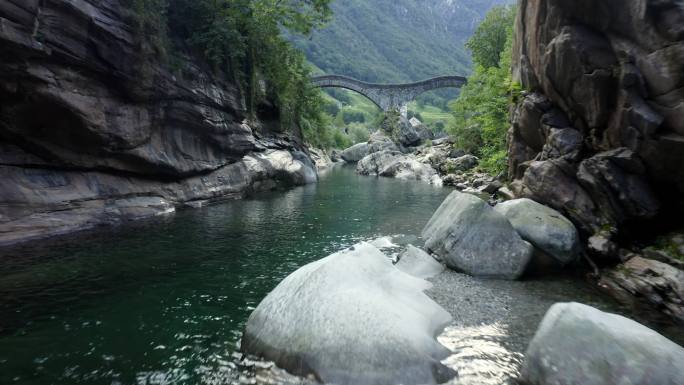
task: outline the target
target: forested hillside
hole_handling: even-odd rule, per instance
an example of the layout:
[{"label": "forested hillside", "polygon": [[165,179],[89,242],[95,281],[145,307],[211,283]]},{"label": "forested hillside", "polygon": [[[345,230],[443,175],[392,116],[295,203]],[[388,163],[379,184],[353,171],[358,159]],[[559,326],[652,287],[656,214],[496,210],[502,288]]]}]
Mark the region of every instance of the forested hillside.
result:
[{"label": "forested hillside", "polygon": [[332,4],[334,15],[332,22],[325,28],[315,32],[308,38],[293,38],[297,46],[304,50],[309,60],[324,72],[345,75],[372,82],[392,82],[415,81],[434,76],[449,74],[468,74],[471,68],[470,54],[463,46],[492,5],[511,3],[509,0],[338,0]]}]

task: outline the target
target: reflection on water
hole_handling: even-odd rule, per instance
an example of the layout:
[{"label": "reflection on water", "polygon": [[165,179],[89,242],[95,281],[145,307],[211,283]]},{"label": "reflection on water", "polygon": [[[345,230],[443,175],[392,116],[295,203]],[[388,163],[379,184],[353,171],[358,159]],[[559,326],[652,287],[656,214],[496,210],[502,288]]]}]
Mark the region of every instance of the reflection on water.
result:
[{"label": "reflection on water", "polygon": [[519,369],[523,359],[523,354],[511,351],[503,345],[503,340],[509,335],[505,325],[498,323],[468,327],[456,327],[452,326],[445,329],[438,339],[438,341],[455,353],[442,362],[457,371],[460,376],[449,383],[455,385],[498,385],[510,383],[514,383],[514,379],[519,373]]},{"label": "reflection on water", "polygon": [[390,234],[417,235],[450,190],[419,183],[357,176],[353,169],[339,168],[325,175],[319,184],[260,195],[250,199],[179,212],[175,215],[8,250],[0,250],[0,385],[94,384],[139,385],[261,383],[300,382],[280,373],[232,356],[247,317],[269,291],[285,277],[301,266],[358,242]]}]

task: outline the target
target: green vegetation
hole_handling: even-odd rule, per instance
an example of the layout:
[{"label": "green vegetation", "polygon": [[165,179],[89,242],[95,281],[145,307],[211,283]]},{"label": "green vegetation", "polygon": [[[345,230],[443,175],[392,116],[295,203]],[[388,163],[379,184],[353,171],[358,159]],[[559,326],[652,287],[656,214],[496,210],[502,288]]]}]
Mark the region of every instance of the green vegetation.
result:
[{"label": "green vegetation", "polygon": [[446,126],[453,124],[455,121],[453,114],[438,107],[427,104],[422,104],[418,102],[413,102],[409,104],[408,118],[415,116],[434,132],[443,132]]},{"label": "green vegetation", "polygon": [[511,0],[433,0],[427,1],[405,0],[346,0],[333,2],[334,19],[323,28],[314,32],[311,37],[292,36],[291,40],[306,53],[307,58],[326,73],[350,76],[364,81],[388,83],[417,81],[436,76],[451,74],[469,74],[471,67],[471,58],[463,45],[474,31],[473,20],[481,20],[493,4],[511,3]]},{"label": "green vegetation", "polygon": [[[493,4],[511,3],[511,0],[433,0],[427,1],[405,0],[346,0],[333,2],[330,6],[334,12],[334,19],[323,28],[314,32],[310,38],[295,34],[288,37],[304,51],[309,61],[319,69],[321,73],[347,75],[364,81],[382,83],[399,83],[423,80],[432,77],[453,74],[468,75],[472,70],[471,58],[464,45],[474,30],[474,20],[481,20]],[[439,131],[442,125],[448,125],[452,119],[449,113],[448,102],[457,96],[456,90],[442,90],[421,95],[417,101],[421,107],[410,107],[426,119],[424,123]],[[328,92],[335,98],[349,107],[356,108],[358,104],[339,98],[347,96],[348,92]],[[425,106],[434,108],[428,114],[422,115]],[[368,103],[363,102],[358,108],[366,108]],[[373,120],[367,115],[366,123]]]},{"label": "green vegetation", "polygon": [[[147,37],[141,43],[142,53],[167,58],[170,66],[175,69],[174,53],[187,48],[202,56],[216,73],[224,74],[238,84],[243,93],[248,113],[254,119],[261,104],[272,101],[278,109],[281,126],[285,130],[300,130],[306,141],[315,146],[328,147],[348,140],[331,131],[332,122],[322,111],[327,107],[320,91],[311,87],[309,81],[311,70],[303,54],[284,38],[283,33],[305,36],[328,21],[332,14],[328,0],[130,0],[130,5],[135,14],[141,36]],[[360,119],[357,115],[351,115],[346,118],[352,122]]]},{"label": "green vegetation", "polygon": [[520,86],[511,82],[511,50],[514,20],[517,9],[513,6],[501,6],[493,9],[487,15],[484,21],[478,28],[474,36],[468,41],[467,46],[472,50],[475,70],[468,80],[468,84],[463,88],[459,98],[450,105],[455,119],[447,130],[456,138],[456,146],[481,157],[480,168],[489,173],[496,174],[506,170],[506,134],[509,126],[508,117],[508,108],[512,99],[520,92]]},{"label": "green vegetation", "polygon": [[650,248],[664,252],[673,258],[684,261],[684,254],[681,248],[683,244],[681,240],[684,239],[684,235],[679,234],[671,234],[663,236],[657,238],[655,244]]}]

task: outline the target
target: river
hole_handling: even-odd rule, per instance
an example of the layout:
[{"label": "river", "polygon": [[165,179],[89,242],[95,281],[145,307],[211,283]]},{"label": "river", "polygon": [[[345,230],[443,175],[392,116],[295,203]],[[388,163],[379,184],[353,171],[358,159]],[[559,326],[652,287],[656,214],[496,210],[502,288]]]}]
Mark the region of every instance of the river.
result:
[{"label": "river", "polygon": [[[85,233],[0,251],[0,384],[46,385],[51,384],[220,384],[234,382],[241,374],[233,354],[248,315],[266,294],[286,276],[303,265],[358,242],[384,235],[405,235],[407,240],[415,237],[451,190],[414,182],[357,176],[351,168],[339,167],[322,176],[319,184],[283,191],[263,193],[242,201],[231,201],[198,209],[182,210],[170,216]],[[505,315],[523,298],[517,328],[522,340],[513,339],[509,349],[520,351],[536,327],[536,322],[553,301],[536,301],[535,293],[554,293],[551,300],[569,300],[578,295],[586,299],[587,284],[567,279],[553,290],[544,282],[527,291],[524,286],[476,280],[466,282],[470,302],[492,298],[468,311],[453,296],[459,293],[446,287],[451,281],[469,278],[448,275],[439,279],[437,298],[451,313],[459,313],[444,342],[454,348],[464,344],[462,324],[475,329],[474,333],[502,333]],[[508,351],[499,357],[490,355],[489,361],[500,359],[505,371],[514,371],[520,352]],[[458,368],[468,371],[468,361],[481,367],[483,354],[463,352]],[[523,321],[533,307],[535,322]],[[488,313],[500,314],[487,323]],[[592,295],[594,304],[602,301]]]}]

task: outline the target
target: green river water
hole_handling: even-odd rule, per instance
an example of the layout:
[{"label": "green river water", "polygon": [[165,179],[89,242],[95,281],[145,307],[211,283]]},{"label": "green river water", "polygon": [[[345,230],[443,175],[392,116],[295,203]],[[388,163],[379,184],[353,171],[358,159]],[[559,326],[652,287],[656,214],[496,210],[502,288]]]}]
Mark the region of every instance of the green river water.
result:
[{"label": "green river water", "polygon": [[[98,230],[0,251],[0,385],[101,384],[113,385],[254,383],[254,378],[245,380],[234,354],[247,317],[269,291],[297,268],[355,243],[387,235],[417,236],[450,190],[421,183],[357,176],[351,168],[339,167],[322,176],[319,184],[261,194],[242,201],[231,201],[199,209],[184,210],[167,217]],[[523,335],[519,343],[510,343],[512,351],[522,351],[546,308],[554,302],[587,296],[587,285],[570,280],[521,283],[486,282],[453,275],[445,277],[444,305],[458,320],[448,334],[461,336],[470,329],[458,325],[488,323],[497,318],[519,320],[510,336]],[[511,354],[499,359],[500,348],[489,354],[468,338],[455,358],[458,369],[482,368],[487,377],[494,378],[483,359],[514,374],[516,367],[508,368]],[[482,298],[481,304],[469,309],[458,301]],[[461,296],[450,288],[453,279],[464,288]],[[602,304],[602,299],[589,292],[590,300]],[[483,384],[480,376],[471,383]]]},{"label": "green river water", "polygon": [[0,252],[0,384],[130,384],[221,383],[220,374],[232,369],[230,359],[249,313],[277,283],[301,266],[354,243],[381,235],[418,234],[433,212],[450,191],[420,183],[357,176],[351,168],[337,168],[321,178],[320,183],[282,192],[265,193],[242,201],[232,201],[195,210],[183,210],[170,217],[93,231],[61,239]]}]

